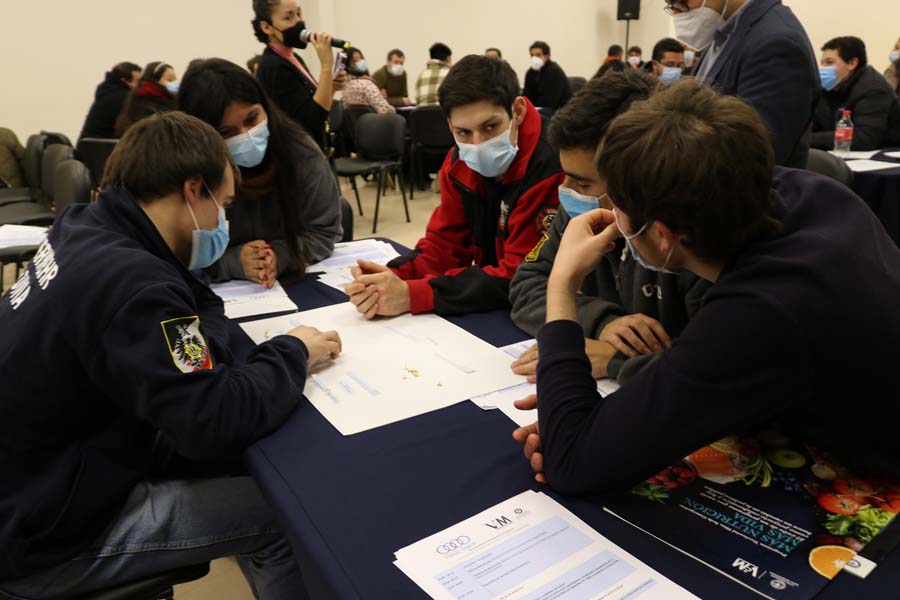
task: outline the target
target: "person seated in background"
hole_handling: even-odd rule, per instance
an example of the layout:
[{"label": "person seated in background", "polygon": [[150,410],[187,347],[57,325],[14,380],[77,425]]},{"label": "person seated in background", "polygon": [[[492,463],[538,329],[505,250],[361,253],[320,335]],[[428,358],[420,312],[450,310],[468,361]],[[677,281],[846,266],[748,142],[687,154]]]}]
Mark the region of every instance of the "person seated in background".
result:
[{"label": "person seated in background", "polygon": [[543,119],[528,99],[521,96],[516,75],[508,62],[470,54],[454,66],[440,89],[440,102],[458,146],[449,152],[439,175],[441,200],[415,250],[384,267],[362,261],[354,273],[357,280],[346,288],[351,301],[366,318],[433,311],[443,315],[472,313],[509,306],[509,282],[519,265],[551,225],[559,201],[557,189],[563,180],[558,157],[544,138]]},{"label": "person seated in background", "polygon": [[145,117],[174,109],[178,90],[178,82],[175,70],[172,66],[164,62],[150,62],[144,69],[141,77],[136,87],[128,94],[120,112],[114,123],[114,138],[121,138],[128,129],[136,122]]},{"label": "person seated in background", "polygon": [[627,63],[631,69],[636,70],[643,68],[645,63],[642,59],[642,48],[638,46],[633,46],[628,50]]},{"label": "person seated in background", "polygon": [[591,79],[599,79],[610,73],[620,73],[629,69],[626,64],[620,61],[610,61],[602,65]]},{"label": "person seated in background", "polygon": [[119,142],[107,162],[102,193],[96,203],[73,205],[59,215],[35,258],[0,302],[0,375],[5,383],[0,406],[0,591],[0,595],[33,598],[74,598],[222,557],[235,556],[252,588],[264,599],[309,598],[289,544],[278,531],[275,516],[252,477],[241,475],[243,453],[250,445],[276,430],[301,402],[309,364],[336,357],[341,350],[339,335],[301,326],[256,347],[238,363],[229,349],[229,325],[220,299],[190,271],[210,265],[227,244],[228,226],[220,211],[231,202],[239,174],[220,135],[199,120],[175,111],[140,120]]},{"label": "person seated in background", "polygon": [[226,213],[230,223],[230,243],[222,256],[206,268],[213,282],[220,282],[235,279],[244,279],[270,287],[280,278],[300,278],[305,274],[306,266],[328,257],[342,236],[340,192],[327,160],[310,136],[276,107],[263,91],[261,85],[247,71],[223,59],[208,59],[197,63],[187,70],[179,96],[179,108],[213,126],[223,138],[242,175],[235,201]]},{"label": "person seated in background", "polygon": [[831,39],[822,47],[821,70],[822,90],[814,116],[811,146],[823,150],[834,149],[836,124],[843,110],[851,110],[854,131],[851,149],[859,151],[873,150],[900,144],[900,101],[884,77],[868,64],[867,53],[864,42],[859,38],[848,36]]},{"label": "person seated in background", "polygon": [[550,46],[544,41],[535,41],[529,49],[531,57],[531,65],[525,77],[524,96],[536,107],[553,111],[557,110],[566,104],[572,95],[570,85],[565,72],[556,62],[552,60]]},{"label": "person seated in background", "polygon": [[405,54],[399,49],[392,49],[387,55],[387,63],[378,70],[372,76],[381,93],[391,106],[398,107],[408,106],[412,104],[408,91],[407,74],[405,68]]},{"label": "person seated in background", "polygon": [[[656,93],[649,101],[638,103],[612,123],[602,142],[595,165],[614,209],[591,211],[571,221],[560,244],[548,283],[547,324],[540,330],[536,401],[540,423],[514,432],[539,476],[561,493],[590,493],[627,489],[701,447],[729,435],[743,435],[776,422],[786,434],[854,461],[859,469],[890,478],[900,476],[900,438],[894,434],[900,414],[900,380],[896,376],[896,340],[900,334],[900,252],[869,207],[841,183],[807,171],[776,168],[768,130],[752,107],[736,97],[722,96],[693,78]],[[584,333],[577,321],[577,290],[621,235],[630,242],[636,258],[660,270],[689,271],[712,283],[701,309],[661,357],[612,395],[600,398],[584,348]],[[848,406],[848,399],[859,397],[859,381],[866,381],[866,412]],[[535,396],[517,404],[522,410],[535,406]],[[867,348],[865,353],[834,352],[847,347]],[[850,437],[844,433],[862,429],[868,434]],[[863,325],[859,315],[873,316]]]},{"label": "person seated in background", "polygon": [[889,66],[883,74],[896,95],[900,96],[900,39],[898,39],[893,49],[889,54]]},{"label": "person seated in background", "polygon": [[[622,384],[661,356],[661,351],[670,347],[699,308],[709,283],[689,272],[670,274],[642,266],[623,240],[618,240],[614,251],[607,252],[582,284],[578,298],[577,321],[582,328],[586,352],[595,378],[610,377]],[[607,75],[603,80],[591,80],[552,120],[547,138],[557,151],[566,177],[559,189],[560,206],[550,229],[527,256],[513,278],[510,287],[511,316],[517,326],[533,337],[545,323],[548,281],[561,239],[571,219],[596,208],[612,209],[605,186],[596,171],[594,160],[600,142],[611,122],[635,102],[648,99],[658,83],[642,71],[629,71]],[[512,364],[516,373],[534,377],[538,363],[538,348],[536,344]]]},{"label": "person seated in background", "polygon": [[0,187],[21,188],[28,187],[24,176],[23,167],[23,162],[25,155],[25,150],[16,134],[11,129],[0,127]]},{"label": "person seated in background", "polygon": [[671,38],[664,38],[655,44],[652,55],[649,72],[660,81],[660,83],[666,86],[672,85],[682,77],[685,67],[684,50],[682,46],[678,41]]},{"label": "person seated in background", "polygon": [[702,57],[691,73],[725,94],[735,95],[748,102],[761,116],[771,133],[777,164],[794,168],[806,169],[808,158],[810,125],[820,89],[814,51],[804,28],[792,11],[779,0],[666,0],[665,9],[674,19],[675,38],[702,52]]},{"label": "person seated in background", "polygon": [[609,47],[606,58],[604,64],[612,61],[625,62],[624,53],[625,55],[624,49],[621,45],[615,44]]},{"label": "person seated in background", "polygon": [[429,50],[430,58],[424,71],[419,75],[416,85],[416,105],[421,106],[434,106],[439,104],[438,92],[440,87],[450,70],[452,61],[452,50],[446,45],[439,42],[432,45]]},{"label": "person seated in background", "polygon": [[342,99],[345,107],[354,106],[369,106],[380,114],[395,113],[396,109],[386,99],[373,78],[369,76],[368,65],[362,52],[358,48],[352,47],[346,50],[346,57],[344,63],[348,79],[342,94]]},{"label": "person seated in background", "polygon": [[250,73],[255,77],[256,77],[259,68],[259,64],[261,59],[261,55],[257,54],[250,58],[247,62],[247,68]]},{"label": "person seated in background", "polygon": [[115,125],[130,92],[137,87],[141,78],[142,70],[137,64],[130,62],[120,62],[105,74],[104,81],[99,84],[95,91],[94,100],[85,119],[79,138],[101,138],[110,139],[115,137]]},{"label": "person seated in background", "polygon": [[493,47],[485,49],[484,55],[495,59],[502,60],[502,53],[500,49]]}]

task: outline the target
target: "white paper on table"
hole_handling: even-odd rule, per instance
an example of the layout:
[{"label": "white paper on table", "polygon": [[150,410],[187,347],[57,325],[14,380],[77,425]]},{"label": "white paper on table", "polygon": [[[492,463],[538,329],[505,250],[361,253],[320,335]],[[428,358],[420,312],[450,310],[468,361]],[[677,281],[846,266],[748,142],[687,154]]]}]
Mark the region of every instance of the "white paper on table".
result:
[{"label": "white paper on table", "polygon": [[512,344],[499,348],[515,359],[517,359],[525,352],[536,344],[536,339],[532,339]]},{"label": "white paper on table", "polygon": [[9,248],[21,246],[39,246],[47,237],[48,228],[43,227],[16,225],[6,224],[8,225],[0,225],[0,248]]},{"label": "white paper on table", "polygon": [[851,160],[866,159],[870,159],[881,152],[880,150],[868,151],[847,151],[845,152],[832,150],[828,152],[833,155],[848,161]]},{"label": "white paper on table", "polygon": [[637,598],[644,600],[684,600],[696,597],[649,567],[598,533],[565,508],[544,494],[527,491],[447,529],[397,551],[395,565],[435,600],[490,600],[496,598],[507,600],[618,600]]},{"label": "white paper on table", "polygon": [[395,422],[442,408],[500,389],[520,383],[523,377],[511,373],[509,355],[436,315],[406,315],[388,319],[365,320],[350,302],[315,310],[243,324],[242,328],[255,342],[260,343],[299,325],[315,327],[321,330],[337,330],[342,339],[343,351],[339,358],[311,376],[305,388],[306,398],[344,435],[349,435]]},{"label": "white paper on table", "polygon": [[866,172],[882,170],[895,169],[900,168],[900,164],[892,162],[873,160],[853,160],[846,163],[851,170],[855,172]]},{"label": "white paper on table", "polygon": [[400,255],[389,243],[373,240],[362,240],[352,242],[339,243],[335,245],[332,255],[321,261],[307,267],[307,273],[331,272],[343,270],[356,265],[358,260],[362,259],[382,265],[386,264]]},{"label": "white paper on table", "polygon": [[[522,428],[535,422],[538,417],[536,410],[521,410],[515,407],[515,401],[520,400],[537,393],[536,384],[524,383],[519,385],[494,392],[472,399],[472,401],[483,410],[500,410],[516,424]],[[604,398],[619,389],[619,384],[613,379],[602,379],[597,381],[597,390]]]},{"label": "white paper on table", "polygon": [[886,155],[884,156],[896,159],[900,159],[900,152],[888,152],[884,154]]},{"label": "white paper on table", "polygon": [[223,300],[226,316],[232,319],[290,311],[296,312],[299,308],[288,296],[278,281],[273,287],[268,289],[261,285],[248,281],[231,281],[231,282],[210,285],[213,292]]},{"label": "white paper on table", "polygon": [[346,286],[355,281],[349,268],[346,268],[341,270],[320,274],[318,277],[318,281],[323,284],[345,293]]}]

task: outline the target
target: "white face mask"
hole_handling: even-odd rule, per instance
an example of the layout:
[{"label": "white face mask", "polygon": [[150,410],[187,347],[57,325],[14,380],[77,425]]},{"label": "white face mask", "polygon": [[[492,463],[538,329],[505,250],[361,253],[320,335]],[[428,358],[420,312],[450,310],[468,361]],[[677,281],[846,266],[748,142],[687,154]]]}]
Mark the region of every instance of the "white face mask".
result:
[{"label": "white face mask", "polygon": [[717,29],[723,25],[725,21],[723,16],[728,10],[728,0],[726,0],[722,14],[706,6],[708,0],[704,0],[703,5],[698,8],[674,15],[675,38],[691,47],[700,50],[704,50],[712,44]]},{"label": "white face mask", "polygon": [[396,77],[403,75],[404,71],[404,64],[391,64],[387,67],[390,74]]},{"label": "white face mask", "polygon": [[544,61],[541,57],[533,56],[531,59],[531,69],[535,71],[539,71],[544,65]]},{"label": "white face mask", "polygon": [[639,65],[641,62],[641,58],[637,56],[630,56],[632,57],[628,57],[627,62],[630,64]]}]

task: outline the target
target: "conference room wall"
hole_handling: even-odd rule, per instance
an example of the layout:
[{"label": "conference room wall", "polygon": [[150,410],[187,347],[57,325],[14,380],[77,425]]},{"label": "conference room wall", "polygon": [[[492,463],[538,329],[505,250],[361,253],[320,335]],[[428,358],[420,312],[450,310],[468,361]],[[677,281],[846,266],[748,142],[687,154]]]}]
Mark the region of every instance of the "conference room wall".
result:
[{"label": "conference room wall", "polygon": [[[261,49],[250,28],[251,0],[167,0],[141,1],[81,0],[44,6],[29,2],[2,2],[0,20],[7,25],[0,39],[0,53],[4,58],[5,91],[0,96],[0,126],[12,128],[22,139],[42,128],[61,131],[74,138],[80,130],[97,84],[110,66],[121,59],[143,64],[160,58],[172,63],[181,75],[192,58],[220,56],[241,64]],[[502,49],[521,78],[528,67],[528,44],[542,38],[552,45],[554,56],[571,75],[591,76],[611,43],[625,43],[625,26],[615,20],[616,0],[566,0],[558,3],[533,0],[449,0],[301,0],[307,22],[315,29],[332,31],[362,47],[374,67],[379,65],[390,48],[398,46],[406,51],[412,81],[426,63],[428,46],[439,39],[453,47],[456,58],[494,44]],[[867,40],[874,65],[881,71],[887,66],[887,54],[900,34],[900,3],[895,0],[863,0],[851,10],[840,0],[786,0],[804,23],[816,48],[834,35],[853,34]],[[649,52],[655,41],[671,33],[671,21],[659,7],[663,0],[644,0],[641,20],[633,24],[631,40]],[[319,68],[313,52],[302,52],[315,72]]]}]

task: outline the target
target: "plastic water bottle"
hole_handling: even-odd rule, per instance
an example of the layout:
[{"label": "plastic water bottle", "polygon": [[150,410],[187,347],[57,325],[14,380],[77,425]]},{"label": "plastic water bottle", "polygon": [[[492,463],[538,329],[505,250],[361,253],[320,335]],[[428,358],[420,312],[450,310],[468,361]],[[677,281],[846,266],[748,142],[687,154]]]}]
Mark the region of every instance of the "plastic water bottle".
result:
[{"label": "plastic water bottle", "polygon": [[853,139],[854,126],[851,117],[852,114],[850,110],[843,110],[841,118],[838,120],[835,131],[835,152],[842,155],[850,152]]}]

